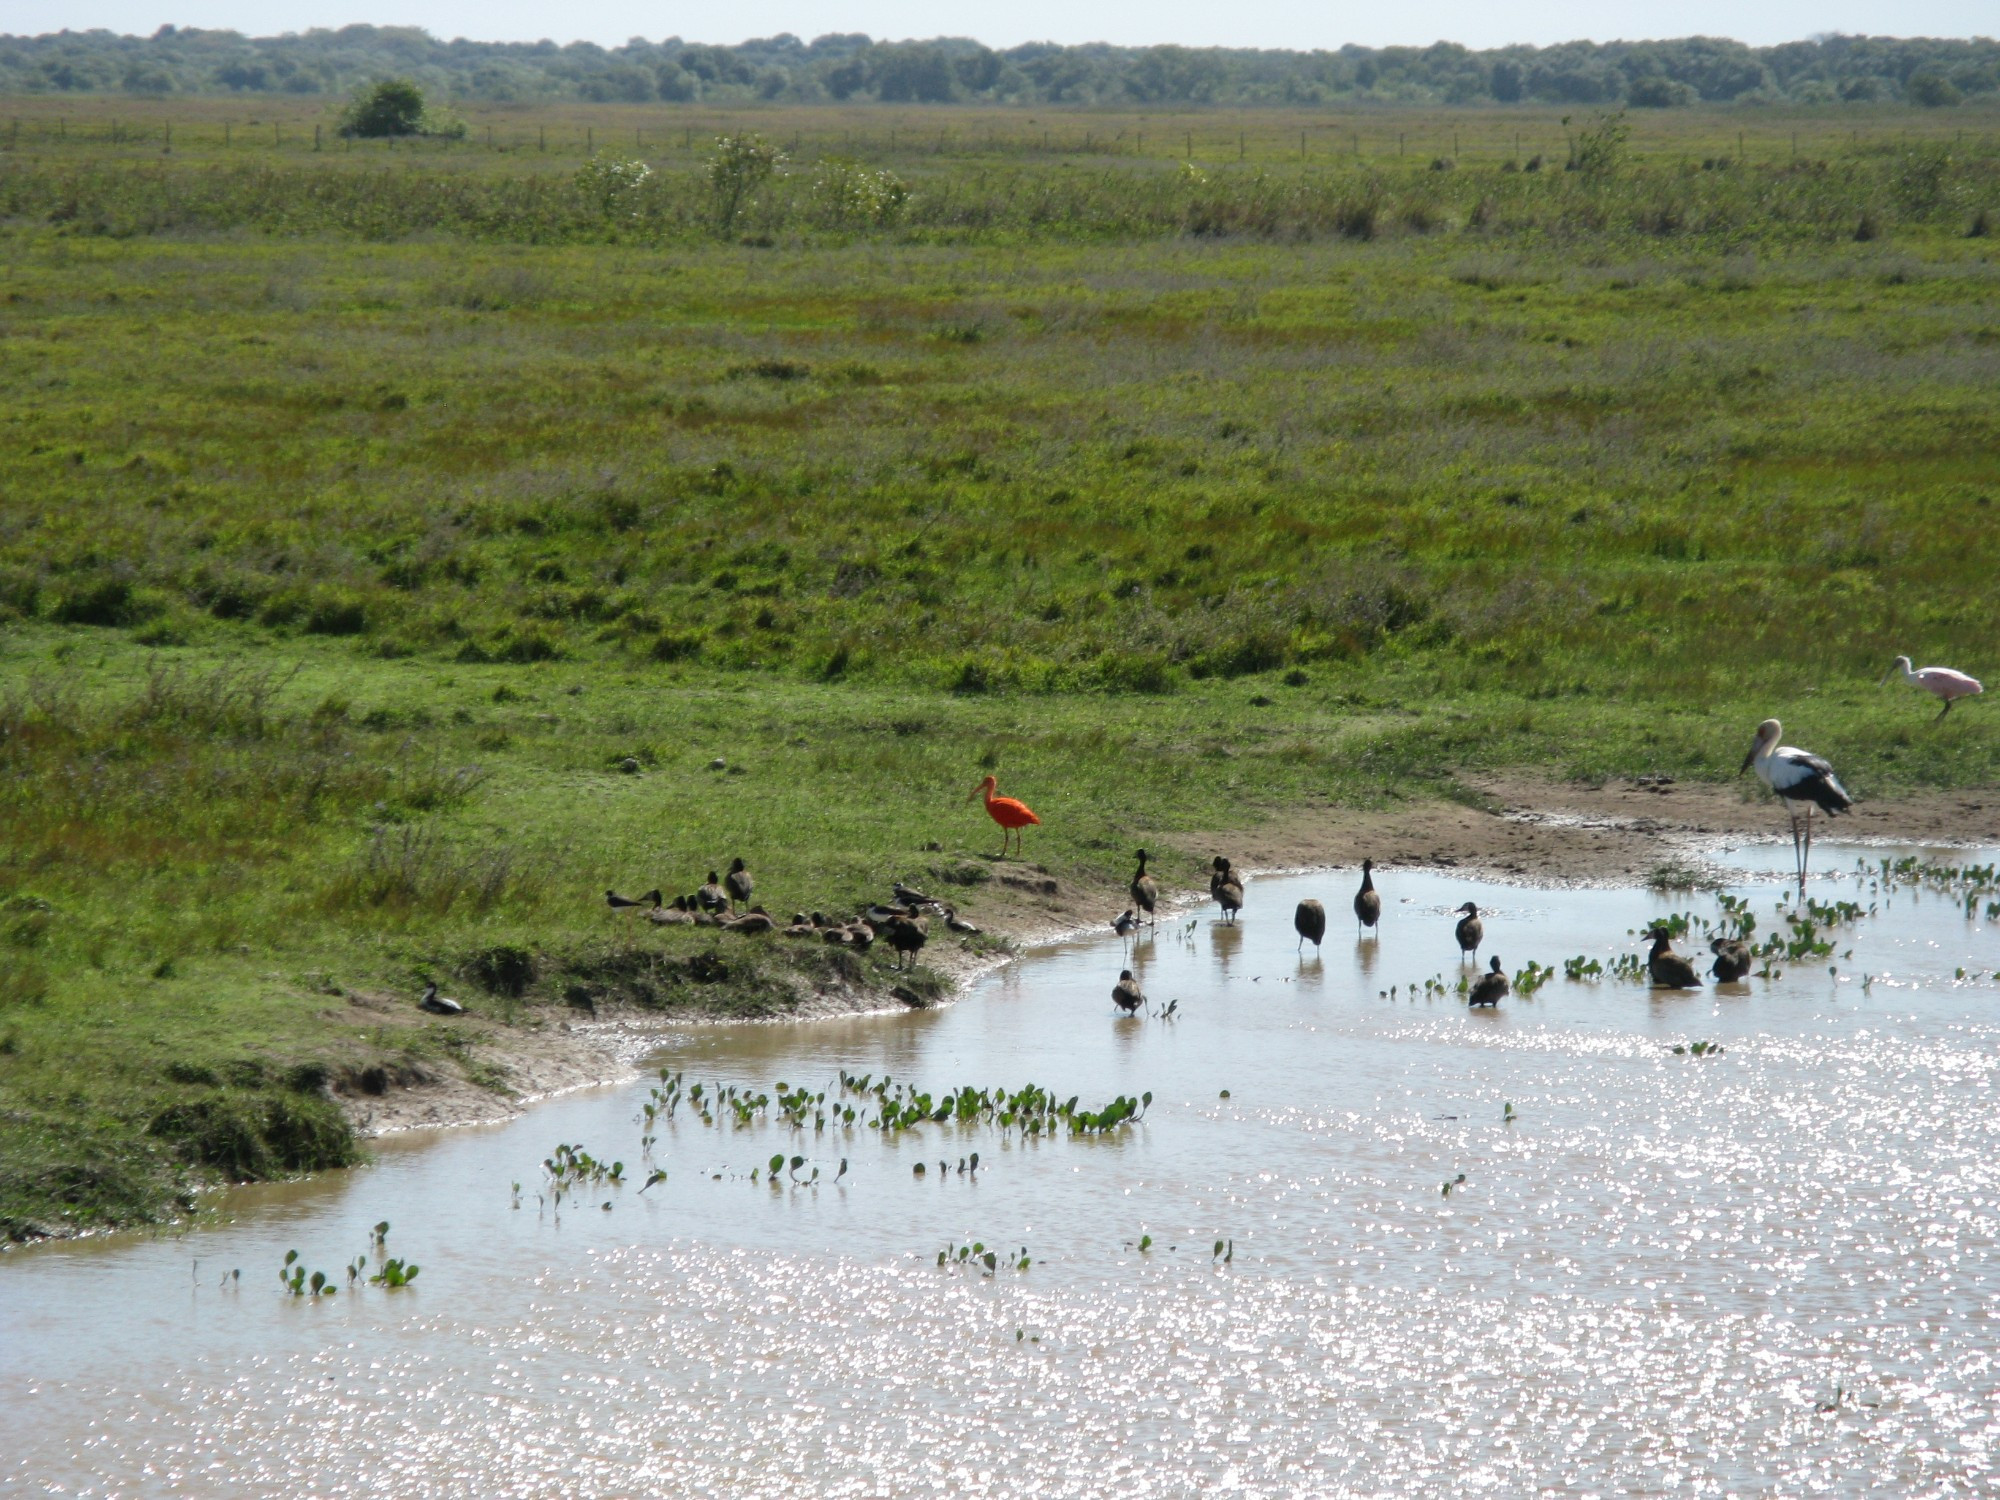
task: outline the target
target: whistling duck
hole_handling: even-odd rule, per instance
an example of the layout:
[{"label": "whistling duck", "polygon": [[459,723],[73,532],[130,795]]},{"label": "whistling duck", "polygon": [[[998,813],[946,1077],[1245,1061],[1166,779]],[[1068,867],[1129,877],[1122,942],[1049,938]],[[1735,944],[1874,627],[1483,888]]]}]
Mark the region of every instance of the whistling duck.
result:
[{"label": "whistling duck", "polygon": [[1372,881],[1372,859],[1364,859],[1362,866],[1362,883],[1353,900],[1353,909],[1362,928],[1374,928],[1379,921],[1381,913],[1381,898]]},{"label": "whistling duck", "polygon": [[418,1002],[419,1009],[435,1014],[450,1016],[464,1014],[464,1006],[456,1000],[440,995],[436,982],[429,982]]},{"label": "whistling duck", "polygon": [[1468,997],[1468,1003],[1473,1006],[1494,1006],[1510,992],[1509,980],[1502,970],[1502,960],[1496,955],[1491,958],[1489,972],[1481,975],[1472,985]]},{"label": "whistling duck", "polygon": [[1303,942],[1309,940],[1314,941],[1317,953],[1321,945],[1325,933],[1327,919],[1325,909],[1321,902],[1315,899],[1307,899],[1299,902],[1295,912],[1295,928],[1299,935],[1298,951],[1302,951]]},{"label": "whistling duck", "polygon": [[1212,896],[1222,910],[1225,920],[1232,923],[1244,904],[1244,888],[1241,878],[1232,872],[1229,859],[1217,855],[1213,860],[1210,887]]},{"label": "whistling duck", "polygon": [[743,859],[739,857],[733,860],[723,883],[732,908],[739,903],[745,906],[750,904],[755,883]]},{"label": "whistling duck", "polygon": [[1112,992],[1113,1001],[1121,1011],[1127,1014],[1134,1014],[1145,1004],[1145,997],[1131,970],[1127,969],[1121,971],[1118,982]]},{"label": "whistling duck", "polygon": [[607,905],[614,909],[625,909],[643,907],[658,908],[662,903],[663,897],[660,889],[656,888],[638,898],[627,898],[619,895],[613,890],[607,890],[605,894]]},{"label": "whistling duck", "polygon": [[1141,849],[1136,852],[1137,870],[1128,888],[1134,904],[1132,909],[1135,913],[1144,912],[1143,921],[1154,922],[1159,891],[1156,880],[1147,872],[1148,851]]},{"label": "whistling duck", "polygon": [[1455,927],[1455,935],[1462,957],[1469,952],[1476,956],[1483,939],[1484,929],[1476,903],[1468,901],[1456,910],[1464,914]]},{"label": "whistling duck", "polygon": [[1652,930],[1648,935],[1653,943],[1648,959],[1648,967],[1654,986],[1683,989],[1700,987],[1701,981],[1692,963],[1684,957],[1671,951],[1671,937],[1666,928],[1660,927]]},{"label": "whistling duck", "polygon": [[1735,982],[1744,978],[1752,968],[1754,960],[1749,944],[1743,940],[1719,937],[1711,940],[1710,947],[1715,957],[1712,973],[1718,981]]}]

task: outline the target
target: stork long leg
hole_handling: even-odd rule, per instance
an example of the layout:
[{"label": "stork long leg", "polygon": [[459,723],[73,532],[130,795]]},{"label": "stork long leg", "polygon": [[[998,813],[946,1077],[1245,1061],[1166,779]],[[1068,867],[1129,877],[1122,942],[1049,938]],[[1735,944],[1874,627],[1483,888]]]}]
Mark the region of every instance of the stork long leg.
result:
[{"label": "stork long leg", "polygon": [[1804,870],[1800,829],[1797,813],[1788,801],[1787,805],[1788,819],[1794,844],[1795,866],[1795,873],[1802,887],[1804,882]]},{"label": "stork long leg", "polygon": [[1940,713],[1933,722],[1941,721],[1949,712],[1955,699],[1946,698]]},{"label": "stork long leg", "polygon": [[1805,827],[1804,859],[1801,866],[1801,883],[1802,889],[1806,880],[1809,869],[1812,834],[1812,818],[1813,806],[1809,803],[1806,808]]}]

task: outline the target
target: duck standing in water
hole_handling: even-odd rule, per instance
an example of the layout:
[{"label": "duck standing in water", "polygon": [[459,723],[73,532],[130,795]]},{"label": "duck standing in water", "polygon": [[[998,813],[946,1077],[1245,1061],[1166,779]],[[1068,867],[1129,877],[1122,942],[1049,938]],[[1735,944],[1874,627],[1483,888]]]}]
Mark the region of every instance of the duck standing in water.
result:
[{"label": "duck standing in water", "polygon": [[1159,894],[1156,880],[1147,871],[1148,851],[1141,849],[1136,852],[1137,870],[1128,888],[1133,902],[1132,912],[1144,912],[1143,921],[1156,925],[1156,908]]},{"label": "duck standing in water", "polygon": [[1713,976],[1720,982],[1736,982],[1742,980],[1753,966],[1753,956],[1747,941],[1719,937],[1711,940],[1710,947],[1715,959],[1712,970]]},{"label": "duck standing in water", "polygon": [[1476,958],[1477,952],[1482,943],[1484,930],[1477,906],[1470,900],[1456,910],[1464,915],[1455,927],[1455,936],[1461,952],[1461,960],[1468,951]]},{"label": "duck standing in water", "polygon": [[1372,881],[1372,859],[1364,859],[1362,866],[1362,884],[1353,899],[1353,908],[1362,929],[1374,929],[1381,917],[1381,898]]},{"label": "duck standing in water", "polygon": [[1472,1006],[1494,1006],[1510,992],[1509,980],[1503,971],[1501,959],[1496,955],[1491,958],[1489,972],[1480,975],[1471,987],[1467,1002]]},{"label": "duck standing in water", "polygon": [[1221,908],[1225,921],[1233,924],[1244,903],[1244,888],[1241,878],[1234,873],[1227,858],[1217,855],[1212,862],[1211,895]]},{"label": "duck standing in water", "polygon": [[1317,954],[1321,947],[1326,928],[1327,917],[1323,904],[1315,899],[1307,899],[1299,902],[1295,912],[1294,928],[1299,935],[1298,950],[1302,951],[1303,941],[1310,940],[1314,942]]},{"label": "duck standing in water", "polygon": [[1701,980],[1692,963],[1684,957],[1671,951],[1671,934],[1663,927],[1652,929],[1649,935],[1653,944],[1648,960],[1648,967],[1654,986],[1679,989],[1700,988]]},{"label": "duck standing in water", "polygon": [[1145,997],[1131,970],[1127,969],[1121,971],[1118,982],[1111,993],[1114,1003],[1120,1011],[1128,1015],[1136,1014],[1144,1005]]}]

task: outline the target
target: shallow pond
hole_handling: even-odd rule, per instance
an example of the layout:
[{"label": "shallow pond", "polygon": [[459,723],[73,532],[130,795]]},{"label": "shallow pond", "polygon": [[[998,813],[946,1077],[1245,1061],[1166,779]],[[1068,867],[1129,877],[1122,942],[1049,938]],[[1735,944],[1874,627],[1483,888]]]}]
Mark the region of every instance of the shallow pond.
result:
[{"label": "shallow pond", "polygon": [[[1643,951],[1630,929],[1675,909],[1716,919],[1715,895],[1499,887],[1438,872],[1386,871],[1380,937],[1356,939],[1349,873],[1256,879],[1238,928],[1200,907],[1129,949],[1111,934],[1031,954],[946,1010],[803,1024],[689,1028],[666,1039],[656,1063],[695,1083],[837,1091],[843,1071],[944,1091],[1039,1084],[1087,1109],[1150,1091],[1144,1119],[1102,1137],[1030,1139],[989,1122],[878,1132],[863,1098],[855,1126],[705,1125],[687,1100],[653,1127],[665,1181],[642,1193],[641,1110],[656,1079],[559,1098],[506,1125],[390,1142],[370,1169],[231,1194],[224,1224],[177,1236],[43,1247],[0,1259],[0,1490],[83,1495],[1173,1495],[1994,1493],[2000,1424],[2000,1116],[1992,1089],[2000,1050],[1999,926],[1949,892],[1877,885],[1856,863],[1913,852],[1818,846],[1812,898],[1876,909],[1831,931],[1834,953],[1778,964],[1780,976],[1682,994],[1561,977],[1563,959]],[[1460,976],[1450,909],[1469,897],[1488,909],[1486,955],[1557,970],[1545,987],[1481,1013],[1423,982]],[[626,1164],[626,1181],[548,1203],[542,1163],[559,1141]],[[1776,926],[1790,846],[1727,852],[1764,934]],[[341,1270],[388,1219],[387,1252],[423,1266],[410,1289],[348,1288]],[[289,1248],[342,1286],[334,1298],[290,1298],[275,1274]],[[1127,962],[1171,1019],[1117,1017],[1108,992]],[[1297,954],[1290,912],[1308,894],[1329,907],[1325,952]],[[938,1251],[975,1241],[1032,1262],[937,1266]],[[1928,851],[1958,865],[1991,851]]]}]

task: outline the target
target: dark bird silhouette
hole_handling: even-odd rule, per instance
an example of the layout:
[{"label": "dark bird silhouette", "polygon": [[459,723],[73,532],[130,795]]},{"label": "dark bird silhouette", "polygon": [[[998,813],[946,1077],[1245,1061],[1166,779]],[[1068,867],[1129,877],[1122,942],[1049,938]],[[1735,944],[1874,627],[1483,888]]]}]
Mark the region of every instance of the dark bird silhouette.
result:
[{"label": "dark bird silhouette", "polygon": [[1484,928],[1475,903],[1468,901],[1456,910],[1464,914],[1461,920],[1456,924],[1455,933],[1462,957],[1469,951],[1476,958],[1477,952],[1483,940]]},{"label": "dark bird silhouette", "polygon": [[1126,1014],[1134,1014],[1142,1008],[1145,1002],[1145,997],[1131,970],[1121,970],[1120,977],[1112,992],[1112,997],[1116,1006]]},{"label": "dark bird silhouette", "polygon": [[645,906],[655,908],[661,905],[663,897],[660,889],[656,888],[638,898],[628,898],[621,896],[613,890],[606,890],[605,895],[608,906],[614,909],[627,909]]},{"label": "dark bird silhouette", "polygon": [[1327,917],[1323,904],[1314,898],[1300,901],[1295,912],[1295,928],[1299,935],[1298,949],[1302,951],[1303,941],[1313,940],[1317,952],[1321,946],[1326,928]]},{"label": "dark bird silhouette", "polygon": [[1712,973],[1718,981],[1733,982],[1743,979],[1753,966],[1753,958],[1749,945],[1741,940],[1718,937],[1711,941],[1710,948],[1715,957]]},{"label": "dark bird silhouette", "polygon": [[720,925],[727,930],[748,935],[774,931],[777,925],[774,919],[758,906],[747,912],[722,919]]},{"label": "dark bird silhouette", "polygon": [[712,870],[708,873],[707,883],[697,891],[695,898],[702,910],[712,913],[719,913],[730,908],[730,898],[716,872]]},{"label": "dark bird silhouette", "polygon": [[1700,987],[1701,980],[1692,963],[1684,957],[1671,951],[1671,937],[1667,929],[1661,926],[1648,934],[1653,943],[1648,960],[1648,967],[1654,986],[1684,989]]},{"label": "dark bird silhouette", "polygon": [[897,900],[904,905],[915,908],[938,904],[926,894],[898,881],[893,884],[892,890]]},{"label": "dark bird silhouette", "polygon": [[958,934],[967,936],[980,934],[981,930],[977,925],[959,916],[954,906],[947,904],[943,906],[944,920],[948,930]]},{"label": "dark bird silhouette", "polygon": [[1381,912],[1381,898],[1372,881],[1372,859],[1364,859],[1362,866],[1362,883],[1353,900],[1353,908],[1359,922],[1364,929],[1372,929],[1379,923]]},{"label": "dark bird silhouette", "polygon": [[1244,888],[1241,878],[1232,872],[1229,859],[1217,855],[1213,860],[1210,886],[1211,894],[1222,910],[1225,920],[1232,923],[1244,904]]},{"label": "dark bird silhouette", "polygon": [[882,935],[899,956],[899,966],[907,967],[928,940],[928,919],[924,917],[899,915],[891,918],[884,928]]},{"label": "dark bird silhouette", "polygon": [[464,1014],[464,1007],[456,1000],[440,995],[436,982],[429,982],[417,1003],[420,1009],[433,1014],[451,1016]]},{"label": "dark bird silhouette", "polygon": [[724,879],[724,889],[732,908],[738,904],[749,906],[754,888],[754,880],[743,859],[739,857],[733,859],[728,873]]},{"label": "dark bird silhouette", "polygon": [[1111,922],[1114,931],[1122,938],[1129,938],[1140,924],[1135,912],[1132,908],[1128,908]]},{"label": "dark bird silhouette", "polygon": [[1156,908],[1159,894],[1157,882],[1147,871],[1148,852],[1141,848],[1136,854],[1138,864],[1136,872],[1128,888],[1133,901],[1133,913],[1143,913],[1142,921],[1156,922]]},{"label": "dark bird silhouette", "polygon": [[1496,955],[1491,958],[1489,972],[1481,975],[1472,985],[1468,997],[1468,1003],[1473,1006],[1494,1006],[1510,992],[1509,980],[1502,970],[1502,960]]},{"label": "dark bird silhouette", "polygon": [[868,952],[877,937],[877,929],[864,920],[857,919],[846,926],[847,936],[845,942],[857,953]]}]

